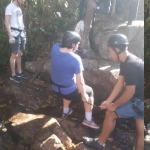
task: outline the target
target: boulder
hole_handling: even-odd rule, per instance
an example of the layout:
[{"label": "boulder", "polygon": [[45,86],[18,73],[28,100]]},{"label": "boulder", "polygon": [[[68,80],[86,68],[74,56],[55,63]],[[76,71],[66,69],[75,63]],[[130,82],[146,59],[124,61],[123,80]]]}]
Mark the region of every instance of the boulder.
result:
[{"label": "boulder", "polygon": [[[117,64],[111,61],[102,60],[98,60],[82,59],[84,68],[84,77],[87,85],[91,85],[94,90],[95,96],[96,97],[94,98],[99,97],[104,100],[107,98],[116,82],[118,77],[119,71],[119,64]],[[41,75],[40,75],[42,79],[48,83],[50,82],[50,60],[48,60],[43,67],[43,69]],[[32,64],[32,62],[29,63]],[[25,69],[28,70],[28,68]]]},{"label": "boulder", "polygon": [[129,43],[129,51],[139,57],[143,60],[144,60],[144,21],[133,21],[132,25],[124,28],[125,27],[119,26],[118,31],[118,33],[122,33],[126,35],[128,37]]},{"label": "boulder", "polygon": [[53,133],[50,137],[43,141],[39,142],[35,142],[30,148],[30,150],[59,150],[57,149],[61,150],[65,150],[65,149],[62,144],[59,138],[54,134]]},{"label": "boulder", "polygon": [[69,136],[72,140],[80,142],[81,140],[82,142],[82,137],[84,136],[88,136],[87,130],[80,124],[66,120],[65,122],[63,119],[57,118],[57,119],[59,122],[61,126],[65,132],[65,134],[66,132],[68,136],[69,134]]},{"label": "boulder", "polygon": [[119,73],[119,64],[117,64],[111,61],[107,61],[103,60],[99,61],[93,60],[83,59],[84,71],[84,77],[87,85],[88,83],[94,90],[95,99],[95,103],[99,104],[103,101],[108,97],[117,81],[117,80]]},{"label": "boulder", "polygon": [[[111,17],[108,13],[108,15],[99,14],[97,13],[95,17],[95,20],[93,28],[93,34],[91,39],[92,49],[92,50],[97,53],[95,54],[100,56],[100,60],[101,58],[108,59],[109,57],[107,51],[107,41],[110,36],[117,33],[121,33],[126,35],[128,37],[129,41],[129,51],[131,51],[131,52],[139,57],[144,60],[144,2],[141,0],[140,1],[137,15],[137,19],[139,20],[133,21],[132,25],[128,26],[127,25],[128,18],[129,12],[125,10],[129,10],[129,5],[131,1],[132,0],[129,0],[127,3],[127,0],[121,0],[123,1],[116,0],[116,13],[112,14]],[[123,9],[119,11],[121,12],[119,13],[117,13],[119,7]]]},{"label": "boulder", "polygon": [[[71,140],[66,134],[60,126],[56,119],[52,118],[46,116],[41,114],[37,115],[21,113],[18,113],[9,119],[12,123],[13,131],[29,145],[33,145],[32,149],[41,150],[40,147],[44,148],[44,150],[50,150],[49,147],[51,144],[52,149],[58,149],[59,147],[63,147],[62,143],[66,145],[70,145],[72,142]],[[57,138],[58,136],[59,138],[59,139]]]},{"label": "boulder", "polygon": [[83,142],[76,144],[74,149],[73,147],[73,150],[93,150],[93,148],[90,148],[86,146],[82,143]]},{"label": "boulder", "polygon": [[[65,150],[71,148],[69,149],[77,150],[78,148],[82,150],[91,150],[88,148],[86,148],[84,144],[80,143],[79,142],[76,146],[73,142],[72,144],[72,139],[69,137],[71,137],[76,141],[81,141],[83,136],[89,136],[86,131],[84,127],[80,124],[77,125],[71,121],[62,119],[60,118],[52,118],[48,116],[46,116],[42,114],[34,114],[18,113],[14,115],[8,120],[11,122],[12,130],[20,139],[30,147],[30,150]],[[16,146],[16,150],[22,147],[20,143]]]},{"label": "boulder", "polygon": [[140,0],[138,10],[137,16],[137,20],[144,20],[144,0]]},{"label": "boulder", "polygon": [[[40,70],[39,64],[41,64],[41,61],[29,61],[25,63],[25,68],[28,68],[28,72],[35,73],[39,72]],[[38,64],[38,65],[37,66],[37,64]]]},{"label": "boulder", "polygon": [[[117,28],[112,31],[103,31],[99,30],[99,33],[97,28],[97,30],[95,29],[95,47],[101,57],[106,59],[108,58],[107,45],[107,41],[110,36],[117,33],[125,34],[128,38],[129,42],[129,51],[139,57],[144,60],[144,21],[133,21],[132,25],[128,26],[127,26],[124,24],[120,24]],[[105,27],[106,29],[107,27],[107,22]],[[103,22],[104,24],[104,19]],[[114,26],[116,26],[115,24]],[[100,29],[100,26],[99,27]]]}]

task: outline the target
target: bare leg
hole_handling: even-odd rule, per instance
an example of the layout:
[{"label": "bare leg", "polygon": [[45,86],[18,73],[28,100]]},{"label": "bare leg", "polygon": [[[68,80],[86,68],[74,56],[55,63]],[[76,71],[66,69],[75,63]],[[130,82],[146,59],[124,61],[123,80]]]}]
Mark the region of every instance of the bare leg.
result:
[{"label": "bare leg", "polygon": [[18,57],[16,59],[17,65],[17,69],[18,73],[22,73],[21,61],[22,57],[22,52],[21,49],[18,53]]},{"label": "bare leg", "polygon": [[[93,106],[85,102],[84,101],[85,112],[92,112]],[[93,97],[89,97],[89,101],[88,102],[92,104],[94,103],[94,98]]]},{"label": "bare leg", "polygon": [[144,150],[144,120],[140,119],[136,119],[135,122],[136,122],[137,134],[137,142],[135,150]]},{"label": "bare leg", "polygon": [[116,119],[117,117],[115,113],[116,112],[109,111],[107,110],[105,117],[105,119],[103,123],[103,126],[102,131],[98,139],[99,143],[102,145],[104,145],[109,136],[114,129],[116,123]]},{"label": "bare leg", "polygon": [[72,101],[69,101],[65,99],[63,99],[63,108],[68,108],[71,102]]},{"label": "bare leg", "polygon": [[12,76],[16,75],[15,68],[16,58],[18,54],[16,54],[12,53],[10,59],[10,65]]}]

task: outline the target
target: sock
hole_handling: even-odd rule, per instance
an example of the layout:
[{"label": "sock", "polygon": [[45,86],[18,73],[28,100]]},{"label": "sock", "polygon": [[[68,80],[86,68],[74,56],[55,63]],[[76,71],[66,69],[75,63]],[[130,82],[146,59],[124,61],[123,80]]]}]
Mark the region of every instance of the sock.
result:
[{"label": "sock", "polygon": [[63,108],[63,113],[67,114],[69,111],[69,107],[67,108]]},{"label": "sock", "polygon": [[86,120],[91,121],[92,119],[92,112],[85,112],[85,116]]}]

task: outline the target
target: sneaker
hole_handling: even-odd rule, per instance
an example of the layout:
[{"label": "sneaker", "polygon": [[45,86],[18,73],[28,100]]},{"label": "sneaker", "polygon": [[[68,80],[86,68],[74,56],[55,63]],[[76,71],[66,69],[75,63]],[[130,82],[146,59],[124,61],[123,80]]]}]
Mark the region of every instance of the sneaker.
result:
[{"label": "sneaker", "polygon": [[10,80],[17,82],[15,83],[21,83],[21,80],[15,75],[16,76],[12,76],[11,75]]},{"label": "sneaker", "polygon": [[69,108],[69,112],[67,114],[65,113],[62,114],[61,118],[66,119],[73,111],[73,109],[71,108]]},{"label": "sneaker", "polygon": [[91,148],[93,148],[97,150],[103,150],[106,148],[102,145],[100,145],[96,137],[95,139],[93,138],[83,137],[83,143],[87,146]]},{"label": "sneaker", "polygon": [[93,120],[93,119],[90,121],[89,121],[85,119],[84,120],[82,123],[84,125],[95,129],[99,129],[99,127]]},{"label": "sneaker", "polygon": [[28,76],[22,72],[23,73],[17,73],[17,77],[20,78],[28,78]]}]

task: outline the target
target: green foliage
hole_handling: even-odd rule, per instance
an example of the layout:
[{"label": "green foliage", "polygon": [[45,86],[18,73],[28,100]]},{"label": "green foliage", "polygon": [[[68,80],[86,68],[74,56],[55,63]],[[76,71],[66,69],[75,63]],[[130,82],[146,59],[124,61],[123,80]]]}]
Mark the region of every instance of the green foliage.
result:
[{"label": "green foliage", "polygon": [[71,5],[73,0],[26,0],[26,4],[22,7],[24,10],[25,25],[27,30],[28,46],[29,51],[35,56],[33,57],[35,57],[44,51],[49,51],[50,47],[56,42],[60,42],[60,40],[64,31],[69,30],[74,30],[74,27],[76,20],[75,10],[69,6]]},{"label": "green foliage", "polygon": [[149,18],[150,14],[150,9],[149,4],[150,6],[150,0],[145,0],[144,3],[145,7],[144,5],[144,11],[145,23],[144,38],[144,51],[145,63],[146,65],[150,65],[150,16]]},{"label": "green foliage", "polygon": [[8,42],[8,37],[6,31],[4,29],[0,29],[0,44],[1,42],[0,47],[0,65],[2,65],[7,64],[9,59],[10,49]]},{"label": "green foliage", "polygon": [[[27,33],[27,43],[26,47],[27,53],[26,51],[25,55],[27,59],[30,55],[30,58],[35,59],[40,55],[46,51],[49,51],[51,46],[56,42],[60,42],[61,40],[62,34],[67,30],[74,30],[75,22],[76,24],[76,19],[77,17],[75,13],[77,6],[77,1],[75,0],[26,0],[24,4],[21,7],[23,11],[24,17],[25,28]],[[9,57],[10,53],[10,47],[8,43],[8,37],[4,24],[4,14],[5,8],[10,2],[10,0],[0,0],[0,18],[2,18],[2,21],[0,21],[0,64],[4,63],[4,64],[8,62]]]},{"label": "green foliage", "polygon": [[5,8],[10,1],[8,0],[0,0],[0,20],[1,18],[0,25],[0,65],[2,65],[7,64],[9,60],[10,50],[9,44],[8,41],[8,37],[4,24],[4,14]]}]

